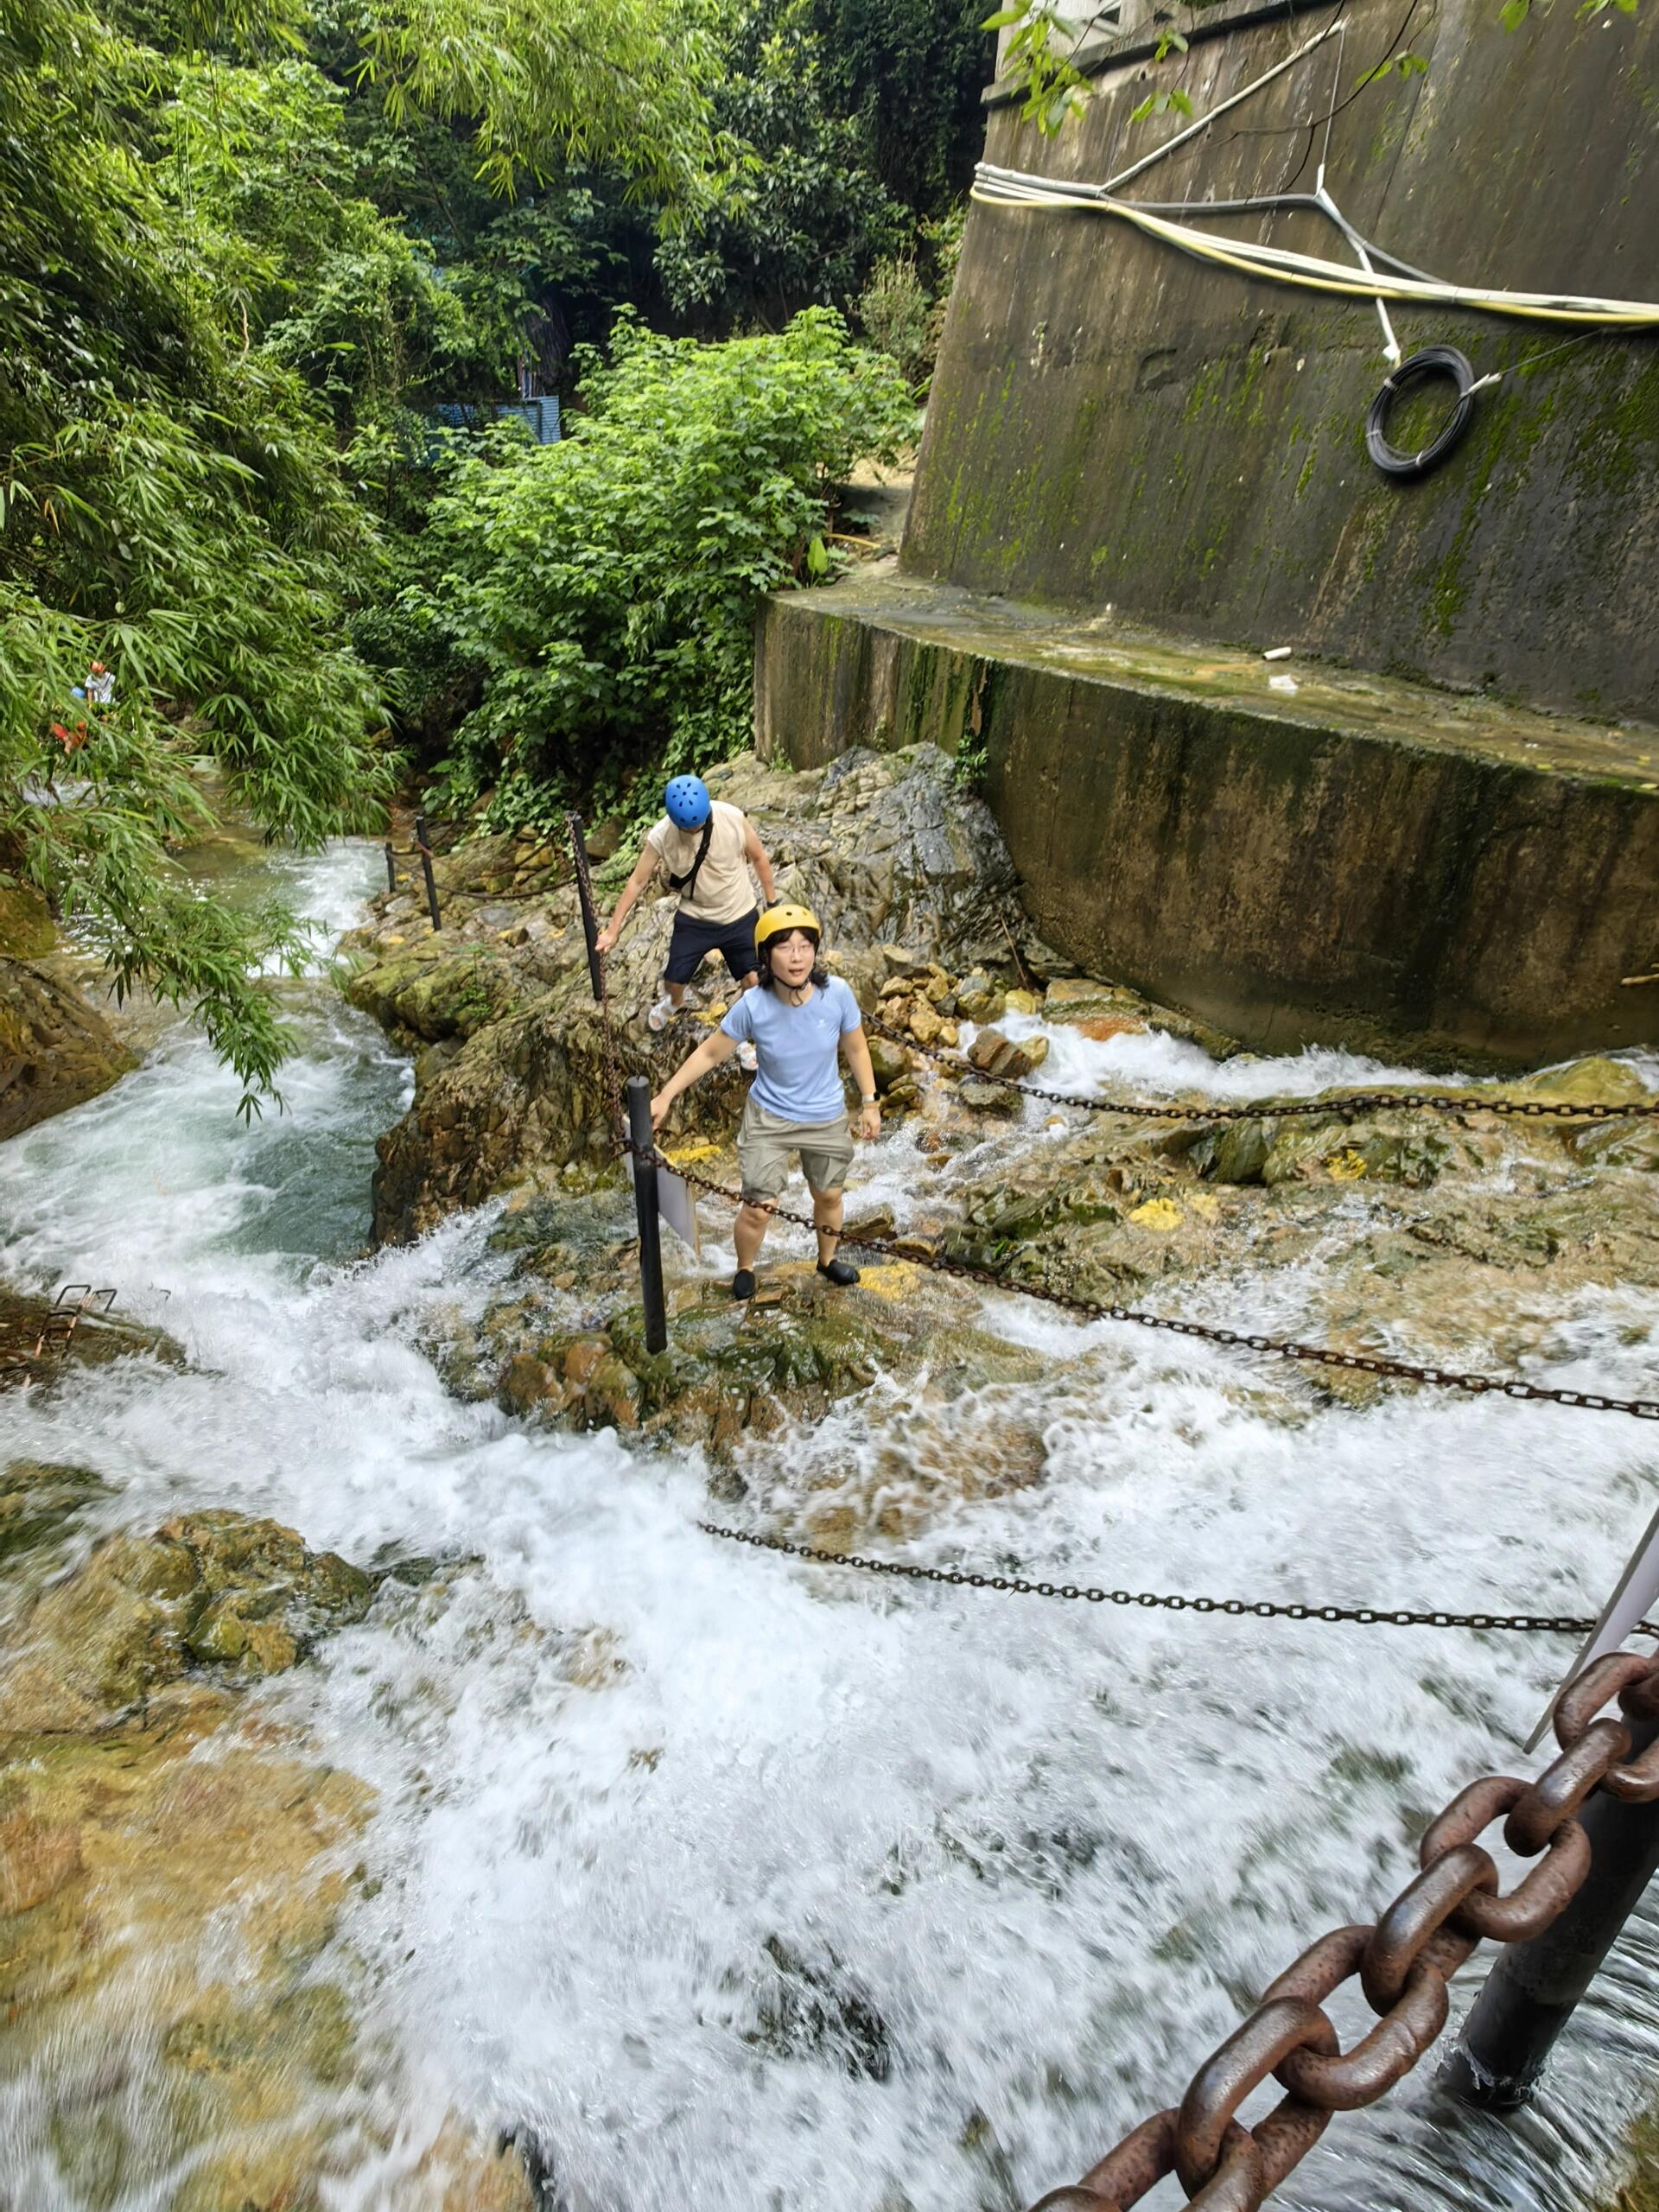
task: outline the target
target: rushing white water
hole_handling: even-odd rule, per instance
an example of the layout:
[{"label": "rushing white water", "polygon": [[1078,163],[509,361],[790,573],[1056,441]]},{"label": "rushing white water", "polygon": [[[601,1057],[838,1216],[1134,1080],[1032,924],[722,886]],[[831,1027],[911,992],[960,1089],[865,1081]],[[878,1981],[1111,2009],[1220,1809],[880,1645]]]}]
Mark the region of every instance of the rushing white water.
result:
[{"label": "rushing white water", "polygon": [[[1131,2120],[1167,2101],[1261,1986],[1325,1927],[1367,1916],[1406,1878],[1422,1820],[1474,1773],[1510,1765],[1568,1649],[1541,1641],[1125,1611],[876,1581],[722,1546],[697,1533],[707,1471],[689,1455],[537,1433],[446,1395],[420,1345],[446,1307],[476,1307],[498,1273],[484,1217],[447,1225],[415,1249],[360,1261],[373,1136],[402,1110],[408,1077],[378,1033],[320,982],[306,995],[306,1052],[286,1075],[287,1115],[242,1131],[232,1081],[185,1030],[106,1096],[0,1147],[0,1275],[39,1286],[93,1276],[187,1345],[188,1372],[138,1358],[0,1405],[5,1449],[95,1467],[120,1490],[99,1525],[146,1527],[188,1503],[270,1513],[348,1557],[434,1553],[478,1562],[426,1590],[386,1585],[369,1620],[261,1694],[380,1793],[365,1852],[379,1885],[353,1906],[346,1937],[397,2059],[403,2131],[330,2196],[339,2212],[389,2212],[443,2111],[533,2128],[573,2204],[764,2211],[828,2195],[845,2208],[1012,2208],[1082,2171]],[[1230,1355],[995,1298],[987,1325],[1052,1357],[1049,1383],[970,1391],[942,1407],[888,1385],[775,1448],[759,1502],[787,1525],[812,1484],[861,1492],[1034,1437],[1042,1481],[968,1503],[937,1480],[914,1554],[1135,1588],[1370,1603],[1593,1611],[1649,1509],[1652,1434],[1628,1420],[1506,1402],[1392,1395],[1367,1411],[1329,1407]],[[1616,2131],[1659,2056],[1659,1940],[1643,1922],[1585,2009],[1534,2112],[1510,2124],[1440,2111],[1421,2081],[1369,2114],[1342,2116],[1278,2200],[1290,2206],[1585,2208],[1617,2171]],[[1589,1298],[1562,1316],[1547,1363],[1552,1379],[1651,1389],[1655,1299]],[[0,2147],[41,2212],[89,2212],[18,2108]],[[373,853],[344,845],[296,874],[304,902],[342,924],[371,880]],[[1225,1285],[1228,1315],[1257,1326],[1296,1322],[1308,1281],[1285,1270]],[[917,1160],[902,1135],[860,1163],[861,1197],[906,1208]],[[1255,1062],[1262,1089],[1300,1087],[1301,1064]]]}]

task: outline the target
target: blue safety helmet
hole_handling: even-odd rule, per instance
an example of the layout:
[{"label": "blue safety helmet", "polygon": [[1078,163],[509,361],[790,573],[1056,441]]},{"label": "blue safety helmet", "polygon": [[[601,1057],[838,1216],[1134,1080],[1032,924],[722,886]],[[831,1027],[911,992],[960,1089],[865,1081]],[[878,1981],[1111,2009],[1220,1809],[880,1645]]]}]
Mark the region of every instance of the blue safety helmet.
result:
[{"label": "blue safety helmet", "polygon": [[666,813],[677,826],[685,830],[700,829],[709,818],[711,811],[711,800],[708,791],[701,779],[692,775],[681,775],[670,779],[665,788],[664,799]]}]

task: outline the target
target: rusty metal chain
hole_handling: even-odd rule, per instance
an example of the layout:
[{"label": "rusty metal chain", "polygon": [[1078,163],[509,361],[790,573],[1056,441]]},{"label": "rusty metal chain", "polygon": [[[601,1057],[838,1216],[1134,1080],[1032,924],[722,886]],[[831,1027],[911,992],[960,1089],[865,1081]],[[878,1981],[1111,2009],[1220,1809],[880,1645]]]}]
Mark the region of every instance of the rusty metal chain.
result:
[{"label": "rusty metal chain", "polygon": [[[1516,1615],[1315,1605],[1293,1601],[1221,1599],[1200,1595],[1162,1594],[1056,1583],[963,1569],[944,1568],[849,1553],[837,1553],[770,1535],[700,1520],[697,1527],[713,1537],[824,1565],[907,1580],[1064,1600],[1229,1616],[1390,1627],[1432,1627],[1484,1630],[1586,1635],[1597,1624],[1587,1617]],[[1659,1637],[1659,1623],[1638,1622],[1632,1632]]]},{"label": "rusty metal chain", "polygon": [[[1142,2121],[1077,2184],[1046,2194],[1032,2212],[1128,2212],[1161,2178],[1176,2173],[1196,2212],[1255,2212],[1314,2145],[1334,2113],[1374,2104],[1430,2050],[1449,2016],[1448,1981],[1482,1941],[1528,1942],[1547,1930],[1581,1886],[1592,1863],[1589,1839],[1574,1815],[1597,1788],[1630,1803],[1659,1802],[1659,1743],[1631,1759],[1632,1734],[1623,1721],[1599,1715],[1616,1697],[1625,1720],[1659,1719],[1659,1660],[1616,1652],[1588,1667],[1560,1697],[1554,1720],[1560,1755],[1531,1783],[1507,1776],[1487,1776],[1460,1792],[1422,1836],[1418,1873],[1373,1923],[1341,1926],[1319,1939],[1266,1991],[1252,2015],[1199,2066],[1179,2103]],[[1356,1976],[1377,2022],[1345,2053],[1323,2005],[1342,1984]],[[1475,1839],[1500,1817],[1509,1848],[1539,1862],[1504,1896],[1494,1858]],[[1268,2114],[1246,2127],[1235,2116],[1246,2098],[1271,2076],[1287,2093]]]},{"label": "rusty metal chain", "polygon": [[[1206,1324],[1091,1299],[1048,1283],[1017,1281],[968,1262],[952,1259],[910,1242],[887,1237],[871,1231],[843,1230],[840,1242],[882,1253],[938,1274],[1041,1301],[1091,1319],[1126,1323],[1233,1349],[1250,1351],[1320,1367],[1426,1384],[1477,1395],[1493,1394],[1510,1399],[1620,1413],[1642,1420],[1659,1421],[1659,1399],[1630,1399],[1416,1363],[1380,1354],[1353,1352],[1257,1332]],[[734,1207],[742,1205],[741,1192],[717,1184],[652,1147],[650,1156],[667,1173]],[[776,1218],[809,1229],[817,1227],[809,1216],[777,1205],[767,1210]]]},{"label": "rusty metal chain", "polygon": [[1434,1092],[1360,1091],[1332,1098],[1225,1105],[1205,1103],[1184,1105],[1121,1101],[1052,1090],[977,1067],[967,1054],[931,1046],[878,1019],[868,1018],[865,1027],[908,1051],[918,1052],[940,1064],[1046,1103],[1128,1117],[1175,1122],[1232,1122],[1320,1116],[1337,1118],[1382,1110],[1427,1110],[1460,1114],[1476,1112],[1528,1119],[1576,1119],[1599,1122],[1627,1118],[1659,1118],[1659,1100],[1626,1105],[1605,1103],[1526,1101]]}]

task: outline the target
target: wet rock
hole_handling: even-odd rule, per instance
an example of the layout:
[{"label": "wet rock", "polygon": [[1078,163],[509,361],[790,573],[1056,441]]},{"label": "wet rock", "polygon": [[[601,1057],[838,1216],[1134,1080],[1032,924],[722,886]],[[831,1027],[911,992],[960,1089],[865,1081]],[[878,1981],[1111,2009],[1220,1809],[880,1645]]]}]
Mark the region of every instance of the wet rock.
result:
[{"label": "wet rock", "polygon": [[817,1958],[777,1936],[764,1945],[766,1962],[759,1973],[740,1978],[752,1989],[750,2018],[739,2031],[743,2041],[782,2059],[829,2059],[854,2078],[886,2081],[893,2063],[888,2029],[874,2006],[857,1987],[843,1962],[827,1949]]},{"label": "wet rock", "polygon": [[1194,1144],[1191,1156],[1194,1168],[1220,1182],[1236,1185],[1259,1183],[1275,1135],[1275,1124],[1269,1121],[1251,1119],[1217,1124],[1204,1132]]},{"label": "wet rock", "polygon": [[62,1539],[73,1530],[89,1505],[113,1494],[110,1485],[93,1471],[75,1466],[16,1459],[0,1470],[0,1570],[28,1555],[54,1554]]},{"label": "wet rock", "polygon": [[98,1096],[138,1064],[137,1056],[118,1039],[107,1023],[77,991],[31,961],[0,956],[0,1140],[14,1135],[47,1118]]},{"label": "wet rock", "polygon": [[992,1027],[978,1032],[968,1051],[972,1065],[985,1073],[1009,1083],[1022,1080],[1032,1074],[1046,1058],[1049,1048],[1047,1039],[1037,1036],[1016,1045]]},{"label": "wet rock", "polygon": [[997,988],[982,969],[976,969],[960,979],[954,988],[955,1008],[965,1019],[978,1024],[993,1023],[1001,1018],[1007,1007],[1004,993]]},{"label": "wet rock", "polygon": [[498,946],[459,945],[441,950],[444,940],[436,938],[425,945],[393,957],[350,978],[346,995],[390,1028],[399,1029],[430,1041],[467,1037],[510,1010],[519,996],[520,988],[504,949]]},{"label": "wet rock", "polygon": [[291,1530],[226,1510],[182,1516],[149,1539],[119,1534],[98,1547],[78,1573],[41,1595],[16,1635],[19,1657],[0,1681],[0,1735],[36,1734],[101,1726],[133,1711],[158,1689],[182,1676],[192,1660],[263,1675],[290,1667],[317,1635],[363,1617],[373,1596],[372,1579],[331,1554],[312,1554]]},{"label": "wet rock", "polygon": [[868,1039],[874,1077],[878,1091],[886,1094],[910,1071],[912,1065],[911,1056],[904,1048],[879,1035],[873,1035]]},{"label": "wet rock", "polygon": [[65,1331],[63,1313],[52,1300],[0,1288],[0,1390],[28,1384],[36,1388],[49,1387],[61,1372],[144,1353],[180,1366],[185,1363],[182,1350],[162,1332],[124,1319],[117,1309],[107,1313],[89,1310],[77,1316],[73,1329]]},{"label": "wet rock", "polygon": [[1195,1044],[1216,1059],[1227,1059],[1239,1051],[1238,1041],[1202,1021],[1154,1002],[1131,989],[1073,975],[1049,982],[1039,1009],[1049,1022],[1065,1022],[1096,1041],[1154,1027]]},{"label": "wet rock", "polygon": [[45,958],[54,951],[57,932],[44,898],[32,887],[20,881],[9,885],[0,884],[0,955],[30,961]]},{"label": "wet rock", "polygon": [[[484,1333],[499,1344],[497,1396],[505,1409],[569,1429],[604,1427],[702,1445],[724,1459],[747,1436],[771,1433],[788,1421],[817,1422],[831,1404],[868,1390],[879,1374],[912,1374],[953,1343],[978,1375],[1026,1374],[1030,1356],[977,1332],[976,1295],[908,1262],[852,1251],[863,1279],[850,1293],[829,1286],[804,1262],[762,1263],[760,1295],[752,1306],[734,1302],[724,1281],[679,1284],[671,1287],[670,1344],[663,1355],[647,1353],[639,1306],[623,1302],[603,1329],[562,1332],[538,1324],[533,1300],[512,1300],[486,1319]],[[877,1217],[875,1233],[889,1232],[892,1220]]]},{"label": "wet rock", "polygon": [[1649,1173],[1659,1173],[1659,1121],[1621,1119],[1590,1124],[1565,1133],[1567,1148],[1577,1160],[1592,1166],[1633,1168]]},{"label": "wet rock", "polygon": [[52,1824],[20,1812],[0,1821],[0,1915],[16,1915],[31,1911],[54,1897],[67,1882],[83,1872],[79,1828],[68,1824]]},{"label": "wet rock", "polygon": [[[357,1613],[369,1580],[272,1523],[227,1512],[183,1516],[155,1540],[115,1537],[35,1609],[23,1649],[0,1677],[8,1723],[48,1724],[0,1741],[0,2065],[12,2081],[33,2075],[57,2105],[41,2124],[39,2149],[57,2168],[45,2192],[52,2202],[153,2204],[181,2212],[323,2212],[351,2176],[375,2168],[393,2145],[385,2055],[361,2024],[370,1998],[357,1950],[340,1941],[340,1915],[365,1876],[353,1858],[373,1800],[360,1779],[321,1764],[250,1699],[246,1669],[180,1674],[185,1624],[201,1599],[244,1603],[251,1631],[279,1618],[257,1610],[281,1592],[288,1634]],[[448,2121],[411,2171],[400,2164],[408,2202],[451,2212],[534,2212],[523,2160]],[[49,1660],[64,1670],[56,1700],[15,1687]],[[111,1713],[143,1676],[141,1710]]]},{"label": "wet rock", "polygon": [[1502,1095],[1561,1100],[1567,1103],[1650,1103],[1655,1095],[1637,1071],[1626,1063],[1594,1055],[1555,1069],[1542,1071],[1507,1089]]},{"label": "wet rock", "polygon": [[975,1113],[1006,1120],[1016,1119],[1022,1111],[1022,1103],[1018,1093],[1002,1084],[975,1078],[965,1078],[957,1086],[957,1096],[961,1103]]}]

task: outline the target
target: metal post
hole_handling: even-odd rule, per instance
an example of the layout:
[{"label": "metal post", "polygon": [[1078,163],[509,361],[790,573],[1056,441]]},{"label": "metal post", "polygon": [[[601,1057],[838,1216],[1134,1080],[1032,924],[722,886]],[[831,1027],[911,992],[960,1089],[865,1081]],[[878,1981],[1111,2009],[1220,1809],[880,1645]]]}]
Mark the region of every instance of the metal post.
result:
[{"label": "metal post", "polygon": [[595,946],[599,931],[591,896],[589,870],[581,816],[572,811],[568,817],[572,841],[575,882],[577,887],[594,999],[597,1004],[602,1001],[604,995],[601,957]]},{"label": "metal post", "polygon": [[423,812],[415,817],[416,838],[421,858],[431,925],[435,933],[442,928],[437,891],[435,880],[425,816]]},{"label": "metal post", "polygon": [[397,887],[395,864],[394,847],[389,838],[385,844],[385,855],[387,871],[389,893],[395,894]]},{"label": "metal post", "polygon": [[[1487,2110],[1510,2111],[1529,2101],[1554,2045],[1659,1866],[1659,1806],[1629,1803],[1597,1790],[1577,1815],[1592,1847],[1591,1870],[1583,1885],[1552,1926],[1539,1936],[1502,1950],[1471,2011],[1440,2076],[1444,2085],[1464,2101]],[[1659,1737],[1659,1722],[1624,1717],[1633,1739],[1632,1758]]]},{"label": "metal post", "polygon": [[651,1115],[651,1088],[645,1077],[637,1075],[628,1077],[626,1084],[633,1185],[639,1235],[646,1350],[652,1354],[663,1352],[667,1345],[665,1301],[663,1284],[655,1148]]}]

